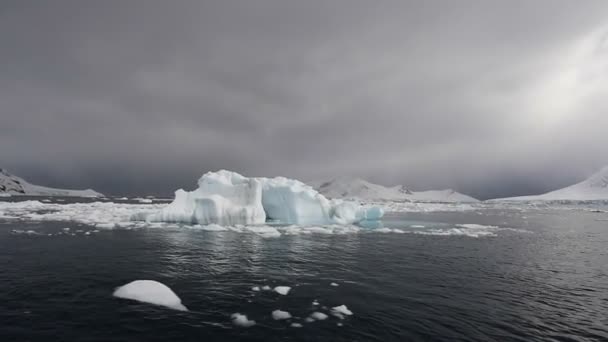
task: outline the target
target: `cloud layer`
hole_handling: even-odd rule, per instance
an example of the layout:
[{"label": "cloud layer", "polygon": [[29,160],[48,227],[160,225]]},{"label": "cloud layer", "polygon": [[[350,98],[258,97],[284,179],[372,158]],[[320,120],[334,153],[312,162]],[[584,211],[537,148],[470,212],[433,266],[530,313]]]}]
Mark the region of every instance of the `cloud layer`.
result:
[{"label": "cloud layer", "polygon": [[416,189],[451,187],[483,198],[540,192],[572,183],[608,163],[608,133],[608,15],[606,1],[463,1],[280,1],[62,1],[5,1],[0,7],[0,158],[1,166],[39,183],[60,186],[91,187],[103,192],[168,194],[178,187],[191,187],[204,171],[225,168],[251,175],[282,175],[306,179],[326,178],[339,175],[360,176],[386,185],[402,183]]}]

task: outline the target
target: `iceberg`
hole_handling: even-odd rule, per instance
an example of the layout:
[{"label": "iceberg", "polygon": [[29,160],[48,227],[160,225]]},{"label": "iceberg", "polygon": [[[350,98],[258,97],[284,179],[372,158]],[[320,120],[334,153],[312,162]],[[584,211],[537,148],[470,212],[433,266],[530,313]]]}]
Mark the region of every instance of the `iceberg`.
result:
[{"label": "iceberg", "polygon": [[120,298],[133,300],[167,307],[175,310],[184,311],[189,311],[181,302],[181,299],[167,286],[159,282],[151,280],[136,280],[116,289],[112,296]]},{"label": "iceberg", "polygon": [[356,203],[336,199],[330,200],[309,186],[297,180],[281,177],[271,178],[255,177],[247,178],[235,172],[221,170],[217,172],[208,172],[199,179],[197,189],[190,192],[181,189],[176,191],[174,201],[160,211],[139,213],[132,216],[132,220],[152,222],[175,222],[206,225],[217,224],[225,226],[262,224],[268,221],[284,224],[306,225],[315,224],[339,224],[344,225],[362,222],[379,220],[383,215],[383,209],[378,207],[365,208]]}]

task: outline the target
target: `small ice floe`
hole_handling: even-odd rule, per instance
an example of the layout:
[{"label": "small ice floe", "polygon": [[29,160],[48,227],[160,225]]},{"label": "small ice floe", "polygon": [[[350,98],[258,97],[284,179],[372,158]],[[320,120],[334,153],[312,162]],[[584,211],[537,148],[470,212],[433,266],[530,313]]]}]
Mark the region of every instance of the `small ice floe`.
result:
[{"label": "small ice floe", "polygon": [[68,227],[64,228],[61,229],[66,232],[70,231],[70,228]]},{"label": "small ice floe", "polygon": [[181,299],[167,286],[159,282],[151,280],[137,280],[117,288],[112,295],[119,298],[129,299],[162,306],[181,311],[189,311],[181,302]]},{"label": "small ice floe", "polygon": [[304,326],[300,323],[299,323],[293,322],[295,323],[291,323],[290,327],[297,328],[301,328]]},{"label": "small ice floe", "polygon": [[329,286],[337,287],[340,285],[334,282],[333,282],[329,284],[331,285]]},{"label": "small ice floe", "polygon": [[140,203],[144,204],[148,204],[153,203],[153,200],[148,198],[136,198],[135,200],[139,202]]},{"label": "small ice floe", "polygon": [[338,327],[342,327],[343,325],[343,324],[339,322],[336,324]]},{"label": "small ice floe", "polygon": [[274,291],[282,295],[286,295],[290,292],[291,288],[292,287],[286,286],[278,286],[274,288]]},{"label": "small ice floe", "polygon": [[257,323],[253,320],[249,320],[246,315],[238,313],[235,313],[231,315],[232,321],[232,323],[236,326],[247,328],[255,325]]},{"label": "small ice floe", "polygon": [[44,235],[33,230],[22,230],[14,229],[16,230],[11,230],[11,233],[15,235]]},{"label": "small ice floe", "polygon": [[266,285],[261,288],[263,291],[269,291],[273,289],[269,286],[267,285]]},{"label": "small ice floe", "polygon": [[314,306],[318,306],[319,304],[319,302],[315,299],[314,301],[313,299],[312,305]]},{"label": "small ice floe", "polygon": [[277,309],[272,312],[272,316],[274,320],[284,320],[292,318],[292,315],[288,312]]},{"label": "small ice floe", "polygon": [[342,305],[334,307],[331,310],[331,314],[336,317],[340,319],[344,319],[345,316],[349,316],[353,315],[353,312],[352,311],[348,309],[346,305]]},{"label": "small ice floe", "polygon": [[113,229],[117,226],[116,225],[115,223],[99,223],[95,225],[96,228],[103,229]]},{"label": "small ice floe", "polygon": [[88,231],[83,234],[87,235],[91,235],[91,233],[92,232]]},{"label": "small ice floe", "polygon": [[227,228],[220,225],[214,224],[208,224],[210,225],[201,226],[200,229],[206,231],[214,231],[216,232],[221,231],[225,231],[229,230]]},{"label": "small ice floe", "polygon": [[412,225],[409,227],[414,228],[425,228],[425,226],[423,225]]},{"label": "small ice floe", "polygon": [[260,287],[259,286],[255,286],[250,289],[253,291],[258,292],[260,291]]},{"label": "small ice floe", "polygon": [[328,315],[325,314],[321,312],[314,312],[307,318],[311,318],[314,321],[319,321],[324,320],[328,318]]}]

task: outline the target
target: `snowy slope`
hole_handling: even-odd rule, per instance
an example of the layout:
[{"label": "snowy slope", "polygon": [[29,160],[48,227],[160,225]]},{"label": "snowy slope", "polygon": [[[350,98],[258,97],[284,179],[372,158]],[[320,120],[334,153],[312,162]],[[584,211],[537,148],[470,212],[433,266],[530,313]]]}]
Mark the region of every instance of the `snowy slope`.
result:
[{"label": "snowy slope", "polygon": [[103,195],[90,189],[84,190],[71,190],[50,188],[31,184],[19,177],[13,175],[2,169],[0,169],[0,194],[40,196],[58,196],[81,197],[101,197]]},{"label": "snowy slope", "polygon": [[333,179],[329,181],[314,181],[308,183],[325,196],[332,198],[354,198],[366,201],[404,201],[427,202],[477,202],[478,200],[469,196],[459,193],[450,189],[444,190],[412,191],[402,185],[391,187],[387,187],[356,178],[351,178],[344,177]]},{"label": "snowy slope", "polygon": [[525,196],[497,199],[494,201],[543,201],[566,200],[582,201],[603,200],[608,200],[608,165],[598,172],[582,182],[554,191],[540,195],[532,196]]},{"label": "snowy slope", "polygon": [[389,188],[360,179],[356,178],[340,177],[342,178],[336,178],[329,181],[317,181],[309,182],[310,185],[322,194],[330,198],[354,198],[364,200],[405,200],[404,196],[408,191],[399,187]]}]

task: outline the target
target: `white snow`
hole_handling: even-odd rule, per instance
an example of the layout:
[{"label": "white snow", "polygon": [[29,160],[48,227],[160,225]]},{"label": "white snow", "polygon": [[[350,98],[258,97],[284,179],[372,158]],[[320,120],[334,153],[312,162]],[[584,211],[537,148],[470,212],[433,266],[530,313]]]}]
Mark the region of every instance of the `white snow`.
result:
[{"label": "white snow", "polygon": [[129,299],[152,304],[163,306],[173,309],[183,311],[188,311],[186,307],[181,303],[181,299],[167,286],[159,282],[151,280],[136,280],[120,287],[114,291],[113,296],[120,298]]},{"label": "white snow", "polygon": [[292,287],[286,286],[278,286],[274,288],[274,291],[282,295],[286,295],[290,292],[291,288]]},{"label": "white snow", "polygon": [[366,201],[391,201],[438,202],[478,202],[478,200],[450,189],[444,190],[412,191],[402,185],[388,187],[372,183],[362,179],[345,177],[339,177],[328,181],[314,181],[309,183],[322,194],[330,198],[356,199]]},{"label": "white snow", "polygon": [[321,312],[314,312],[309,316],[314,320],[318,320],[316,321],[324,320],[328,318],[328,315],[325,314]]},{"label": "white snow", "polygon": [[84,190],[70,190],[45,187],[31,184],[22,178],[15,176],[0,168],[0,194],[17,195],[40,196],[55,196],[78,197],[103,197],[102,194],[90,189]]},{"label": "white snow", "polygon": [[564,188],[539,195],[531,196],[525,196],[497,199],[492,201],[591,201],[608,200],[608,165],[596,173],[587,179],[578,183]]},{"label": "white snow", "polygon": [[234,172],[223,170],[204,174],[198,181],[198,188],[190,193],[180,189],[175,194],[175,201],[156,213],[141,213],[132,217],[135,220],[207,224],[234,225],[242,224],[249,225],[262,224],[269,220],[287,224],[351,224],[366,220],[379,220],[384,212],[380,207],[365,208],[356,203],[337,200],[329,200],[309,186],[299,181],[282,177],[270,178],[248,178]]},{"label": "white snow", "polygon": [[272,312],[272,316],[274,320],[284,320],[292,318],[292,315],[288,312],[277,309]]},{"label": "white snow", "polygon": [[238,313],[235,313],[231,315],[231,316],[233,324],[240,327],[244,327],[247,328],[255,325],[257,323],[253,320],[249,320],[246,315]]}]

